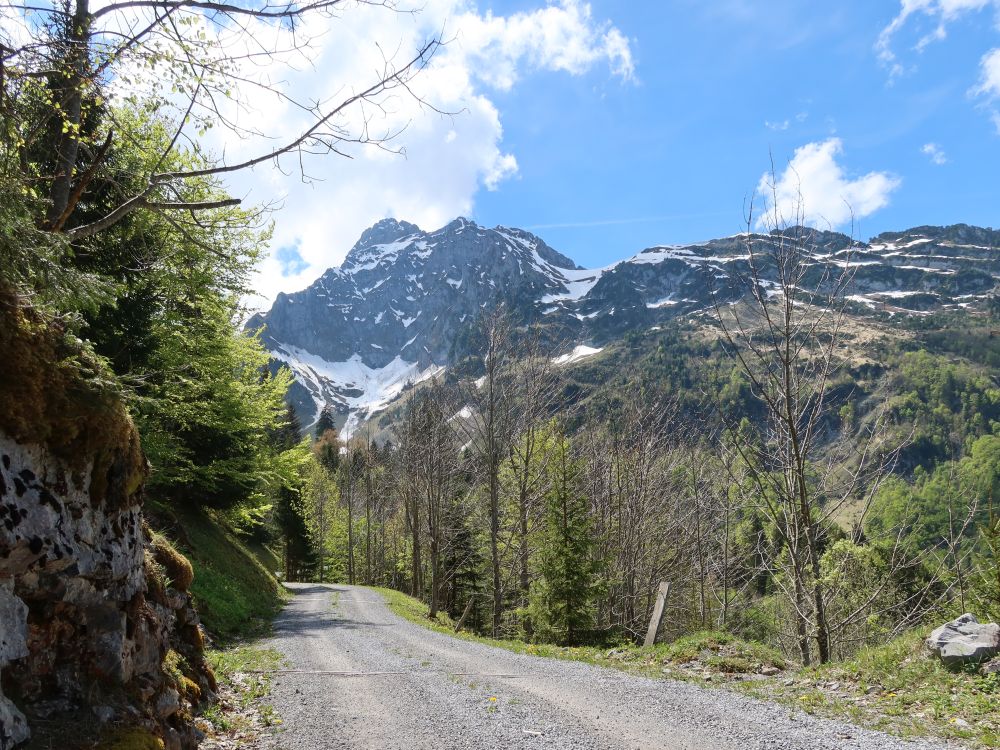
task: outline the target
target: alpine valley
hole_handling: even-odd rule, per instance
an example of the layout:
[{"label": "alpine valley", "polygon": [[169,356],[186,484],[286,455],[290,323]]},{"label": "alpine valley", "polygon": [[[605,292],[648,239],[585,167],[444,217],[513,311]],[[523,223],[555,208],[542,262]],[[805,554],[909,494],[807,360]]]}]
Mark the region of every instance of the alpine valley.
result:
[{"label": "alpine valley", "polygon": [[368,417],[386,408],[406,387],[441,373],[467,355],[474,323],[503,303],[521,324],[542,324],[560,353],[556,363],[566,365],[594,356],[628,336],[661,330],[674,320],[695,323],[715,318],[717,305],[734,304],[747,287],[735,281],[747,271],[750,248],[782,240],[800,242],[809,254],[815,275],[806,280],[817,288],[848,263],[853,270],[848,307],[858,318],[884,324],[951,312],[975,315],[986,308],[1000,277],[1000,231],[959,224],[946,227],[925,226],[882,234],[864,243],[837,232],[792,229],[779,235],[737,235],[696,244],[655,246],[603,268],[585,269],[526,230],[504,227],[486,228],[460,217],[438,230],[427,232],[410,223],[386,218],[365,231],[338,268],[331,268],[304,291],[278,295],[269,311],[252,317],[247,326],[261,334],[276,363],[286,363],[297,379],[288,396],[305,427],[315,422],[323,406],[329,404],[348,433]]}]

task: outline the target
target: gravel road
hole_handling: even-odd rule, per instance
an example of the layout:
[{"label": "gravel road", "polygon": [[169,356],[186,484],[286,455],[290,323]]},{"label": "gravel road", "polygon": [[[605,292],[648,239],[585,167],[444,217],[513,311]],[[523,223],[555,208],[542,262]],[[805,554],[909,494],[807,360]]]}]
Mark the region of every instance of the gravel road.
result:
[{"label": "gravel road", "polygon": [[377,593],[361,587],[291,584],[295,596],[278,620],[272,645],[287,657],[289,669],[275,676],[270,700],[284,724],[262,743],[271,750],[377,749],[382,750],[490,750],[503,748],[723,750],[860,748],[884,750],[944,748],[946,744],[904,741],[842,723],[818,719],[774,704],[753,700],[725,690],[703,688],[689,683],[641,678],[590,665],[523,655],[442,635],[406,621],[391,612]]}]

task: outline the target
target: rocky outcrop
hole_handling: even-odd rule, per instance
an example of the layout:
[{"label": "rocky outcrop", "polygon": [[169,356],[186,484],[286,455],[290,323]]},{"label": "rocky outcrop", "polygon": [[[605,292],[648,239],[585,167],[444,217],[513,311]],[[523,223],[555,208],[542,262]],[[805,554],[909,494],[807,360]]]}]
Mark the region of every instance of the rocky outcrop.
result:
[{"label": "rocky outcrop", "polygon": [[993,623],[981,624],[973,614],[966,613],[934,630],[926,641],[927,648],[950,668],[958,667],[967,664],[979,664],[986,661],[1000,652],[1000,625]]},{"label": "rocky outcrop", "polygon": [[196,745],[188,714],[199,701],[213,696],[214,681],[202,657],[203,639],[189,595],[166,571],[177,562],[152,540],[142,518],[142,489],[147,469],[136,432],[115,392],[72,337],[10,296],[0,295],[0,395],[0,653],[0,750],[7,750],[28,739],[32,719],[86,715],[99,721],[143,725],[161,737],[169,749]]},{"label": "rocky outcrop", "polygon": [[331,268],[304,291],[278,295],[271,310],[248,321],[250,330],[263,329],[262,340],[278,361],[288,364],[298,377],[289,396],[304,425],[312,424],[326,403],[344,418],[351,412],[371,410],[397,393],[405,382],[415,382],[454,360],[460,339],[485,311],[491,311],[502,302],[513,307],[523,302],[532,316],[536,299],[565,292],[566,279],[574,275],[577,265],[528,232],[501,227],[487,229],[465,219],[457,219],[437,231],[426,232],[412,224],[386,218],[364,232],[339,268]]}]

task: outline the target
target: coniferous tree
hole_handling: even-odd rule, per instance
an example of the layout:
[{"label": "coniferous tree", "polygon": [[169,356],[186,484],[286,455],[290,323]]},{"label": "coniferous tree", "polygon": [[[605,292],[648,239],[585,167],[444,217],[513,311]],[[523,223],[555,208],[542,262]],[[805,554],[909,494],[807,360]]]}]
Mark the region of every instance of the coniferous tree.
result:
[{"label": "coniferous tree", "polygon": [[544,638],[574,644],[592,626],[597,588],[597,567],[593,558],[594,547],[588,501],[582,487],[583,465],[572,455],[570,440],[554,425],[550,425],[547,437],[549,459],[546,463],[547,487],[544,496],[544,520],[538,547],[538,569],[541,577],[532,584],[530,611],[536,632]]},{"label": "coniferous tree", "polygon": [[314,435],[316,439],[320,439],[327,430],[335,430],[335,423],[333,415],[333,411],[331,406],[328,402],[322,409],[317,422],[314,427]]},{"label": "coniferous tree", "polygon": [[300,491],[296,488],[282,488],[277,505],[276,520],[284,539],[285,548],[284,565],[284,578],[288,581],[297,581],[310,580],[313,576],[319,561],[313,536],[307,524]]}]

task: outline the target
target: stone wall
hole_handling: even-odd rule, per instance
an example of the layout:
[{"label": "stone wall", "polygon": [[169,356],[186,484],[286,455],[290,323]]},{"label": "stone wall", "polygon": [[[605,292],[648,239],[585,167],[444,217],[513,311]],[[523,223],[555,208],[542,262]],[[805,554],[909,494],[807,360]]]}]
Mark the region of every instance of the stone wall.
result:
[{"label": "stone wall", "polygon": [[0,750],[8,750],[30,738],[32,720],[84,716],[97,723],[143,725],[161,737],[169,750],[197,745],[190,716],[200,702],[214,699],[214,680],[203,659],[203,635],[187,592],[191,577],[169,573],[188,564],[161,539],[154,543],[142,517],[142,486],[148,471],[136,432],[122,404],[94,363],[53,323],[0,292],[0,632]]}]

